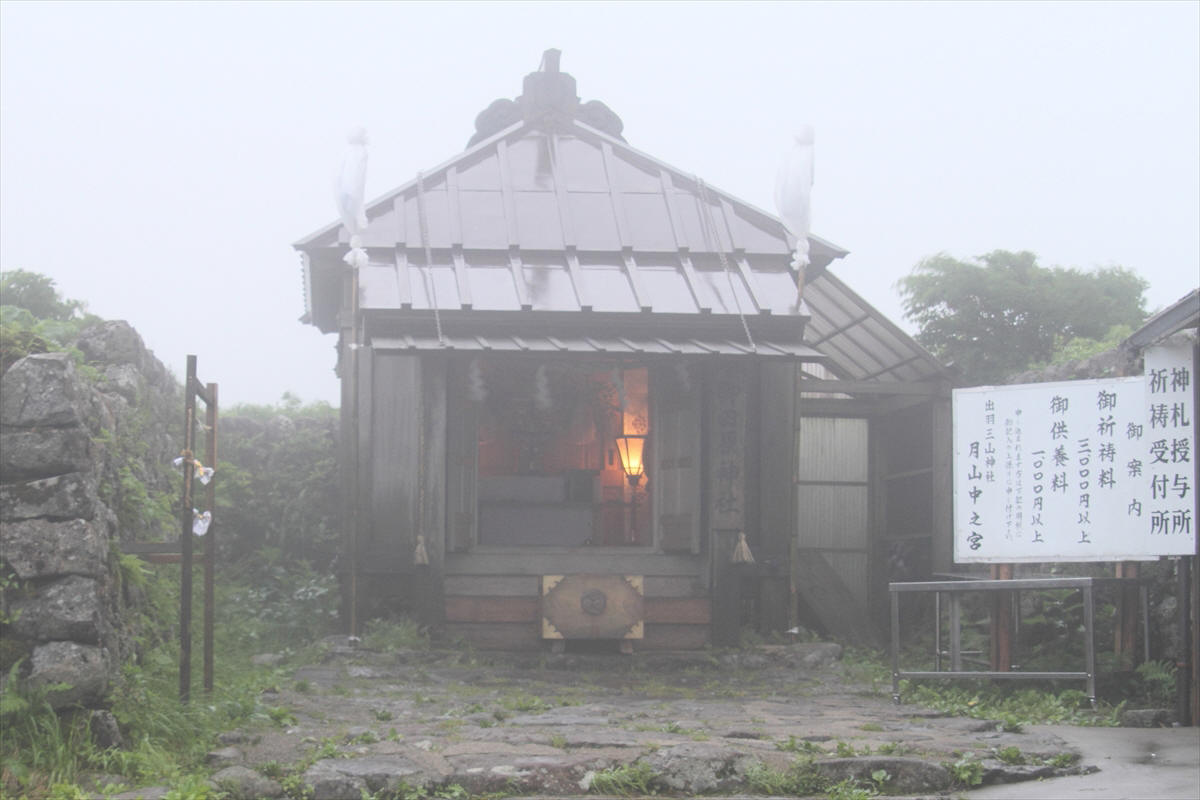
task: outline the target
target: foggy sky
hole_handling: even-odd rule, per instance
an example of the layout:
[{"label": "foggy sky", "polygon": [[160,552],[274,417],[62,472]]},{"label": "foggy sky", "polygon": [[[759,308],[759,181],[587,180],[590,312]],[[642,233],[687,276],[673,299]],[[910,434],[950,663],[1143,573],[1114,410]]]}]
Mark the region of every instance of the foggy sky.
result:
[{"label": "foggy sky", "polygon": [[337,404],[334,339],[298,322],[303,306],[300,263],[290,244],[336,218],[331,189],[349,129],[363,124],[370,137],[367,196],[376,197],[464,150],[476,114],[498,97],[516,97],[546,48],[557,46],[583,100],[600,99],[621,116],[629,144],[770,212],[775,168],[794,131],[807,121],[817,130],[813,233],[852,251],[832,270],[904,328],[895,283],[922,258],[943,251],[964,259],[996,249],[1032,250],[1046,266],[1124,265],[1146,277],[1151,309],[1172,303],[1200,283],[1200,3],[804,4],[645,3],[81,4],[6,2],[0,4],[0,267],[42,272],[99,316],[129,320],[177,376],[188,352],[198,355],[201,380],[219,382],[223,404],[276,402],[284,391]]}]

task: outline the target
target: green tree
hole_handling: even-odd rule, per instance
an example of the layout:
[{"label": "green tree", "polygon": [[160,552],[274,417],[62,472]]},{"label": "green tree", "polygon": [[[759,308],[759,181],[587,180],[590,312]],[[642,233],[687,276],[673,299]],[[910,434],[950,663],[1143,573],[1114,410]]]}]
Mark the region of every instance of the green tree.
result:
[{"label": "green tree", "polygon": [[0,304],[26,309],[35,317],[40,319],[65,321],[73,318],[84,308],[84,303],[77,300],[64,300],[57,289],[54,280],[42,274],[19,269],[0,272]]},{"label": "green tree", "polygon": [[237,405],[222,412],[219,428],[219,476],[216,517],[220,523],[223,540],[232,546],[235,561],[257,553],[270,560],[307,561],[316,569],[327,569],[339,550],[339,489],[337,465],[338,410],[325,403],[302,404],[296,396],[286,392],[278,405]]},{"label": "green tree", "polygon": [[99,319],[88,314],[82,301],[62,299],[52,279],[41,274],[22,270],[0,271],[0,372],[6,371],[13,363],[27,355],[72,349],[72,343],[83,328]]},{"label": "green tree", "polygon": [[1104,340],[1115,326],[1137,327],[1146,317],[1144,293],[1148,282],[1124,267],[1105,267],[1089,272],[1066,268],[1039,266],[1034,253],[996,250],[968,263],[942,253],[921,261],[910,274],[898,282],[906,318],[919,325],[918,341],[943,361],[958,366],[968,384],[996,383],[1015,373],[1049,362],[1069,342],[1080,340]]}]

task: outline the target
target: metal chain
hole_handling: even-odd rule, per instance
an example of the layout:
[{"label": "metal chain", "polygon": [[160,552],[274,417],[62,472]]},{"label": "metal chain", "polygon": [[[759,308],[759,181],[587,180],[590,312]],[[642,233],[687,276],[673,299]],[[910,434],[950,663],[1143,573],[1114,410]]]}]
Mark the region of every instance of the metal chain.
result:
[{"label": "metal chain", "polygon": [[757,352],[757,348],[753,338],[737,292],[735,288],[732,275],[724,248],[720,244],[708,199],[708,191],[704,181],[695,177],[702,207],[701,220],[702,231],[706,246],[716,250],[722,268],[726,276],[737,311],[748,342],[753,352]]},{"label": "metal chain", "polygon": [[433,266],[431,248],[428,233],[428,227],[423,182],[423,171],[419,171],[417,178],[417,192],[419,225],[425,260],[425,269],[421,273],[433,308],[436,331],[439,345],[444,346],[445,342],[442,329],[436,291],[436,283],[432,278],[432,270]]}]

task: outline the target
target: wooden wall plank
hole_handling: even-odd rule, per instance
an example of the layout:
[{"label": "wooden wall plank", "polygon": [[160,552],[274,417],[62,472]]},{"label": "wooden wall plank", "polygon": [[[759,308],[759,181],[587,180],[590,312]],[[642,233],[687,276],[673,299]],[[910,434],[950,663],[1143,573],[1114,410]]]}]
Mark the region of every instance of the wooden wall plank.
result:
[{"label": "wooden wall plank", "polygon": [[539,598],[535,596],[527,597],[483,596],[452,596],[445,597],[445,618],[447,622],[488,622],[505,623],[516,622],[535,623],[539,618]]},{"label": "wooden wall plank", "polygon": [[760,623],[764,630],[782,632],[796,625],[796,605],[790,565],[796,528],[794,496],[796,489],[794,481],[796,452],[792,436],[780,434],[795,431],[795,365],[789,362],[777,363],[763,362],[759,368],[760,387],[757,439],[759,456],[758,489],[758,537],[760,552],[755,555],[762,566],[759,603]]},{"label": "wooden wall plank", "polygon": [[420,365],[417,356],[373,353],[373,373],[369,395],[369,415],[359,417],[360,430],[368,436],[360,446],[370,454],[370,464],[364,482],[371,501],[363,506],[368,511],[360,516],[360,553],[375,551],[400,552],[410,559],[415,543],[419,471],[418,457],[421,434],[420,405]]},{"label": "wooden wall plank", "polygon": [[645,628],[644,639],[636,642],[634,646],[635,650],[687,650],[702,649],[709,645],[711,626],[705,625],[665,624],[647,624]]},{"label": "wooden wall plank", "polygon": [[652,506],[656,511],[657,542],[663,551],[699,553],[700,548],[700,479],[701,471],[700,430],[701,424],[699,388],[685,371],[682,375],[676,370],[664,368],[652,372],[653,423],[652,472],[654,479],[651,483]]},{"label": "wooden wall plank", "polygon": [[658,554],[642,550],[624,549],[620,552],[607,552],[605,548],[593,548],[565,549],[545,548],[545,552],[531,548],[520,551],[489,552],[481,547],[468,554],[447,553],[445,568],[447,575],[466,576],[482,575],[537,576],[550,574],[611,573],[634,575],[679,576],[701,577],[707,573],[707,566],[703,558],[689,555]]},{"label": "wooden wall plank", "polygon": [[711,601],[705,596],[704,598],[646,598],[644,602],[645,623],[674,623],[708,625],[711,621]]},{"label": "wooden wall plank", "polygon": [[648,598],[659,597],[708,597],[707,575],[703,577],[681,576],[659,576],[645,576],[644,583],[644,596]]},{"label": "wooden wall plank", "polygon": [[444,588],[447,595],[514,597],[526,596],[535,597],[540,594],[539,576],[529,576],[489,575],[473,576],[450,575],[445,578]]},{"label": "wooden wall plank", "polygon": [[451,552],[466,552],[474,543],[476,537],[477,503],[477,464],[478,460],[477,427],[478,410],[470,397],[467,385],[470,362],[465,360],[452,364],[448,378],[451,382],[448,398],[450,421],[447,433],[447,516],[446,551]]},{"label": "wooden wall plank", "polygon": [[424,623],[437,626],[442,620],[444,611],[443,592],[445,537],[447,409],[446,395],[448,366],[445,356],[423,356],[421,364],[421,405],[420,470],[418,491],[419,515],[418,526],[419,534],[424,537],[429,563],[423,570],[428,572],[428,583],[421,597]]},{"label": "wooden wall plank", "polygon": [[528,651],[541,649],[543,645],[540,635],[540,627],[534,623],[473,623],[449,622],[443,627],[450,639],[462,639],[468,641],[475,647],[482,650]]},{"label": "wooden wall plank", "polygon": [[[540,595],[539,576],[531,575],[448,575],[445,579],[444,588],[446,595],[514,597]],[[708,598],[707,581],[695,576],[653,576],[644,577],[644,597],[649,598]]]}]

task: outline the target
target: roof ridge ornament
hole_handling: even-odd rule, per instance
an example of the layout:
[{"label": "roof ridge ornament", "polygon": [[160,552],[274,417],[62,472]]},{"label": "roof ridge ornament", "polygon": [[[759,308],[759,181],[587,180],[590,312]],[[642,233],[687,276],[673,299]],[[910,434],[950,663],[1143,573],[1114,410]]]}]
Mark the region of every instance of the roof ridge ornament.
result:
[{"label": "roof ridge ornament", "polygon": [[551,47],[544,52],[537,71],[527,74],[523,81],[523,94],[513,100],[504,98],[494,101],[475,118],[476,131],[468,143],[468,148],[518,122],[524,121],[548,130],[564,128],[572,119],[576,119],[598,130],[622,141],[623,124],[619,116],[598,99],[581,103],[576,91],[576,81],[573,76],[560,70],[561,51]]}]

